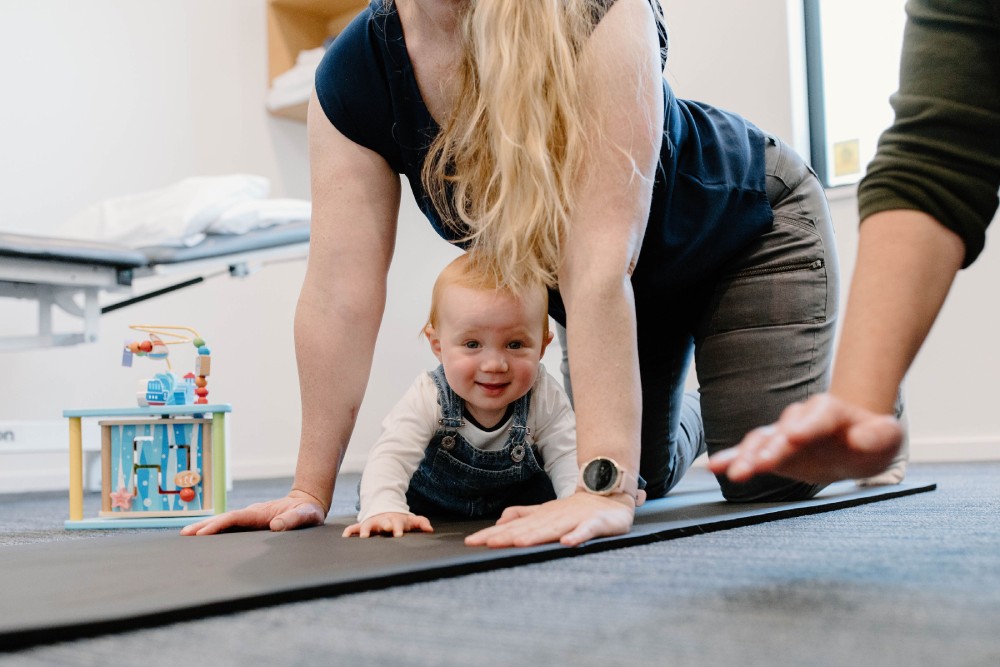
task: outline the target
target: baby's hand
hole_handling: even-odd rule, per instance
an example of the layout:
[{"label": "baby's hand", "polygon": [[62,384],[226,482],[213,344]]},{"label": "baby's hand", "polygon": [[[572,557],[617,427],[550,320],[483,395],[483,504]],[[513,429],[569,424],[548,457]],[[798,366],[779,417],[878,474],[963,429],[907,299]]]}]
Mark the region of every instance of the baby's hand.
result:
[{"label": "baby's hand", "polygon": [[343,533],[343,537],[349,537],[355,535],[366,538],[373,534],[390,534],[394,537],[402,536],[406,532],[422,531],[427,532],[433,532],[433,528],[426,517],[408,513],[386,512],[368,518],[364,521],[347,527]]}]

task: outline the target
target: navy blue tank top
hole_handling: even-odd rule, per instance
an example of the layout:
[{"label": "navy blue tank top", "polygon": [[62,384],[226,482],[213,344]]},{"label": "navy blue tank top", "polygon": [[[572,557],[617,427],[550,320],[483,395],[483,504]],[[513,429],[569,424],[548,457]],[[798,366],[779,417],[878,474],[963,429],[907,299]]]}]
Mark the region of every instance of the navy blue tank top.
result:
[{"label": "navy blue tank top", "polygon": [[[764,133],[743,118],[702,103],[679,99],[663,79],[664,110],[663,137],[651,204],[650,216],[633,280],[640,328],[660,319],[642,305],[662,304],[665,295],[680,294],[716,275],[724,263],[750,242],[771,227],[773,216],[765,191]],[[456,235],[443,224],[421,181],[421,170],[431,142],[440,130],[423,102],[406,48],[402,27],[394,5],[384,6],[382,0],[375,0],[334,40],[316,72],[317,97],[328,119],[345,137],[381,155],[397,173],[405,175],[418,205],[439,235],[453,243]],[[556,320],[565,323],[561,301],[555,293],[549,307]],[[666,58],[666,35],[660,34],[661,55]]]}]

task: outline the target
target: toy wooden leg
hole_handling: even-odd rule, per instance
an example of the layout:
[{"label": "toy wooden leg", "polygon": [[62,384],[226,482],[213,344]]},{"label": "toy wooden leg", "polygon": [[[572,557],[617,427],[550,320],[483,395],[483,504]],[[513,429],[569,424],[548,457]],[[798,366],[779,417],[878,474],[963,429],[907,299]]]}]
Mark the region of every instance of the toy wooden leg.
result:
[{"label": "toy wooden leg", "polygon": [[83,463],[82,440],[82,426],[80,417],[70,417],[69,422],[69,470],[70,474],[69,485],[69,513],[71,521],[79,521],[83,519]]},{"label": "toy wooden leg", "polygon": [[102,450],[101,454],[102,472],[101,478],[102,490],[102,511],[111,513],[113,511],[111,495],[112,491],[112,441],[111,428],[102,424],[101,426],[102,436]]},{"label": "toy wooden leg", "polygon": [[220,514],[226,512],[226,494],[225,425],[225,412],[215,412],[212,419],[212,443],[213,509],[216,514]]}]

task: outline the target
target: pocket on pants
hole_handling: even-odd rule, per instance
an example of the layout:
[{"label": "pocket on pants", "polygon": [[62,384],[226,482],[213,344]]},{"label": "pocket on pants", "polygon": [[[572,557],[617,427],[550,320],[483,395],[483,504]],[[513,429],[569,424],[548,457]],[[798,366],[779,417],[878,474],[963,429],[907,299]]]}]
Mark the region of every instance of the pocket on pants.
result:
[{"label": "pocket on pants", "polygon": [[772,229],[759,238],[739,257],[727,266],[714,291],[708,330],[700,333],[710,335],[751,328],[820,322],[827,319],[828,282],[827,265],[823,240],[811,220],[786,213],[776,214]]}]

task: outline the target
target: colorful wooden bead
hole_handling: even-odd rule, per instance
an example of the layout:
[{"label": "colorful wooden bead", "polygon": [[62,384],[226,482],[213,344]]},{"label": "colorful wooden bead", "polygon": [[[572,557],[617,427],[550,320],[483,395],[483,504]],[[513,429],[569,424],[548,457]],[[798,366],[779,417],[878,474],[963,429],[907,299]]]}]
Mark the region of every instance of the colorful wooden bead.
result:
[{"label": "colorful wooden bead", "polygon": [[206,355],[207,356],[198,356],[195,360],[195,374],[198,376],[202,376],[206,377],[210,375],[211,357]]}]

